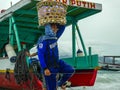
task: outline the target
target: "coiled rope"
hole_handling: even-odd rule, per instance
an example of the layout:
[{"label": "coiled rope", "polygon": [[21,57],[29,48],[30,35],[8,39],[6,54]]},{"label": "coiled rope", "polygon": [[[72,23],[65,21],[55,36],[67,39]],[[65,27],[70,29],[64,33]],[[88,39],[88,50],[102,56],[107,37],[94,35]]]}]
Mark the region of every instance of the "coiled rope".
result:
[{"label": "coiled rope", "polygon": [[17,84],[21,84],[29,80],[31,80],[31,79],[28,66],[27,67],[26,56],[26,52],[27,51],[23,50],[19,52],[17,56],[15,65],[14,70],[14,76]]}]

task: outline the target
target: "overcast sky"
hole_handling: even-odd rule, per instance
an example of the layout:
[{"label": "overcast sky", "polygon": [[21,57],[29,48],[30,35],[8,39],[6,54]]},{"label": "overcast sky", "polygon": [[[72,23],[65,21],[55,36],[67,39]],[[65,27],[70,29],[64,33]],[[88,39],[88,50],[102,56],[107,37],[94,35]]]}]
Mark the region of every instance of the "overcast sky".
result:
[{"label": "overcast sky", "polygon": [[[79,27],[81,31],[85,44],[87,44],[87,46],[92,45],[97,52],[98,49],[98,53],[107,54],[112,54],[114,53],[115,55],[120,55],[120,7],[119,3],[120,5],[120,0],[86,0],[88,1],[92,1],[97,3],[101,3],[102,4],[102,8],[103,8],[102,12],[79,21]],[[19,0],[0,0],[0,11],[1,9],[5,9],[9,7],[10,7],[10,2],[12,1],[13,3],[13,4],[19,1]],[[70,40],[72,38],[68,37],[65,36],[72,33],[68,31],[70,30],[66,30],[66,31],[62,37],[66,41]],[[104,52],[104,48],[105,49],[107,48],[107,52]],[[96,47],[96,46],[100,46],[100,44],[103,48],[99,47]],[[108,53],[110,52],[114,52],[112,53]],[[112,45],[111,46],[111,47],[108,46]],[[95,46],[93,45],[97,45]],[[111,48],[112,46],[112,50]],[[103,52],[105,53],[102,53]]]}]

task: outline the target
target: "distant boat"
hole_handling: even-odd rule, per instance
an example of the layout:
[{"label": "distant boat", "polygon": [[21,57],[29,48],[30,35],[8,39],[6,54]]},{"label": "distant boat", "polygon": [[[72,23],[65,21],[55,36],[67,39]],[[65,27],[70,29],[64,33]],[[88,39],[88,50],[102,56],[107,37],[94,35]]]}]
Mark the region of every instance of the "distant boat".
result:
[{"label": "distant boat", "polygon": [[101,69],[105,70],[118,71],[120,70],[120,63],[116,63],[117,59],[116,61],[115,58],[120,58],[120,56],[103,56],[102,60],[103,58],[103,60],[99,62],[99,64],[101,68]]}]

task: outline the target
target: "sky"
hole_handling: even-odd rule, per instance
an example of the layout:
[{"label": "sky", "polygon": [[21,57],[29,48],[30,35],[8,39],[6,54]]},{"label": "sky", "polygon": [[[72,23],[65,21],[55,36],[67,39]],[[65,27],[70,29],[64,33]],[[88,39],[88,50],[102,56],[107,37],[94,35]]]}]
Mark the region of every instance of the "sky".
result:
[{"label": "sky", "polygon": [[[87,49],[90,45],[93,49],[93,52],[102,55],[120,55],[120,22],[119,18],[120,14],[120,4],[119,6],[120,0],[86,0],[89,1],[102,4],[102,12],[99,13],[92,16],[91,16],[79,21],[78,23],[79,27],[81,33],[85,44]],[[71,31],[71,27],[68,27],[59,41],[60,45],[61,46],[66,43],[71,43]],[[10,7],[10,2],[12,1],[13,5],[14,4],[20,0],[0,0],[0,10],[2,9],[6,9]],[[68,45],[71,47],[71,44]],[[78,46],[81,47],[81,45]],[[70,35],[68,35],[69,33]],[[78,37],[77,38],[78,40]]]}]

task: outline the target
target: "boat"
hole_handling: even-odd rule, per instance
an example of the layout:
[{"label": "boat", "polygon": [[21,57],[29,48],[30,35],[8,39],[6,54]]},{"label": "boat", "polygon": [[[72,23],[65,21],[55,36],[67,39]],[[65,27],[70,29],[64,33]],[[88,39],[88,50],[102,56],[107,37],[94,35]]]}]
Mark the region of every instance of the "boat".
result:
[{"label": "boat", "polygon": [[[103,56],[103,60],[102,60],[99,62],[99,66],[101,67],[102,70],[110,70],[110,71],[120,71],[120,63],[118,62],[119,60],[118,58],[120,58],[120,56],[111,56],[111,55]],[[101,59],[102,59],[102,58]],[[118,60],[117,59],[118,59]]]},{"label": "boat", "polygon": [[[33,46],[37,41],[39,37],[40,36],[44,34],[44,27],[38,25],[38,18],[36,5],[40,0],[20,0],[20,1],[6,10],[2,10],[2,13],[0,13],[0,57],[0,86],[1,88],[5,88],[13,90],[23,90],[32,90],[34,87],[34,90],[42,90],[42,81],[33,73],[30,74],[32,78],[32,82],[31,80],[29,80],[21,84],[17,84],[16,81],[14,73],[15,62],[11,62],[10,58],[5,54],[5,50],[4,50],[6,43],[8,43],[12,46],[10,51],[14,50],[16,54],[25,48],[29,49],[33,47]],[[70,81],[72,87],[81,86],[93,86],[95,82],[97,74],[98,69],[98,54],[92,54],[92,50],[90,46],[87,52],[89,53],[87,53],[85,45],[81,35],[79,27],[77,24],[78,21],[98,13],[102,11],[102,5],[97,3],[85,1],[69,0],[56,0],[57,2],[61,2],[68,5],[67,14],[67,22],[66,26],[68,26],[72,25],[72,36],[71,34],[72,40],[72,57],[70,58],[63,58],[64,61],[75,67],[75,74],[69,79],[69,83]],[[79,56],[76,55],[76,41],[75,37],[76,35],[75,31],[77,31],[81,45],[83,49],[83,55]]]}]

